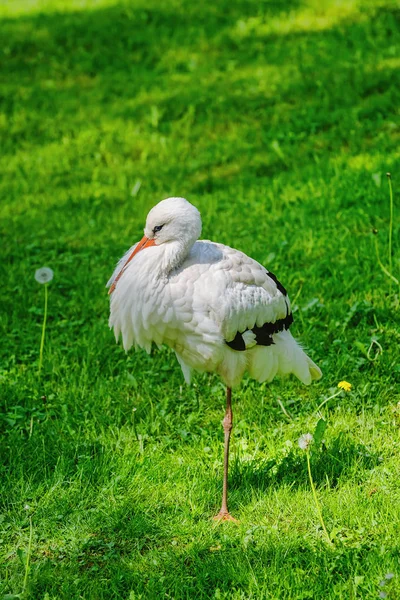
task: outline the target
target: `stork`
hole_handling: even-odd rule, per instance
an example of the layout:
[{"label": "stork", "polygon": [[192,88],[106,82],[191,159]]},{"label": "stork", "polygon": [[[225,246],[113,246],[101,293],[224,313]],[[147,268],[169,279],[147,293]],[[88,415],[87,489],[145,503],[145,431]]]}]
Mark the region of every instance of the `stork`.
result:
[{"label": "stork", "polygon": [[232,389],[239,384],[245,372],[259,382],[271,381],[275,376],[293,374],[306,385],[321,377],[321,370],[306,354],[289,331],[293,318],[287,291],[273,273],[240,251],[219,243],[199,239],[202,225],[199,210],[184,198],[172,197],[160,202],[150,210],[146,220],[143,239],[128,250],[118,263],[108,283],[110,298],[110,312],[109,325],[113,329],[117,342],[121,335],[124,349],[128,351],[132,346],[144,348],[149,354],[153,343],[159,346],[165,344],[174,350],[186,382],[190,383],[192,371],[217,373],[226,385],[226,409],[223,421],[224,437],[224,470],[221,508],[215,518],[219,520],[235,520],[228,511],[228,470],[230,437],[233,423],[232,406]]}]

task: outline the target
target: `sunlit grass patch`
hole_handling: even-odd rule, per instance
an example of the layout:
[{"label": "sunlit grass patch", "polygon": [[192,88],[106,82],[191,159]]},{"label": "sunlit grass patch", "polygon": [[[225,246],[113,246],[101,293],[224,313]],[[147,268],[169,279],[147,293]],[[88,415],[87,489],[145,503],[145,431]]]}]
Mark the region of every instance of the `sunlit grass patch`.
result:
[{"label": "sunlit grass patch", "polygon": [[246,20],[239,20],[235,25],[233,36],[243,39],[250,36],[262,38],[271,35],[284,35],[325,30],[349,21],[362,20],[366,19],[365,11],[368,7],[372,14],[374,6],[372,2],[366,3],[359,0],[337,0],[329,3],[323,3],[315,1],[306,2],[306,6],[296,7],[288,12],[284,11],[276,17],[268,18],[268,13],[264,16],[251,17]]}]

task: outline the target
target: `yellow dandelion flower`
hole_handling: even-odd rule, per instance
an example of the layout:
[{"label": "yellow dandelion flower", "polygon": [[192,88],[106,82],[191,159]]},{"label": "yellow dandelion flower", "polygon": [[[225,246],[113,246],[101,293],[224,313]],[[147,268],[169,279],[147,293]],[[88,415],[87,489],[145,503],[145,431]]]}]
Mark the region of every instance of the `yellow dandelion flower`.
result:
[{"label": "yellow dandelion flower", "polygon": [[352,387],[352,384],[346,381],[340,381],[338,384],[338,388],[342,389],[346,392],[347,392],[351,391]]}]

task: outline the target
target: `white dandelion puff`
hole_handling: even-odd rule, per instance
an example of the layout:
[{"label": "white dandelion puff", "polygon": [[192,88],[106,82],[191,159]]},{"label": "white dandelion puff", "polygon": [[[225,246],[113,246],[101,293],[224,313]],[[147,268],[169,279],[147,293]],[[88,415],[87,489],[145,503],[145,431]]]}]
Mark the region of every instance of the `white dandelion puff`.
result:
[{"label": "white dandelion puff", "polygon": [[53,278],[54,274],[53,270],[47,267],[43,267],[35,271],[35,280],[40,283],[43,284],[49,283]]},{"label": "white dandelion puff", "polygon": [[313,437],[312,434],[308,433],[304,434],[299,438],[298,443],[299,447],[303,450],[307,450],[310,446],[313,441]]}]

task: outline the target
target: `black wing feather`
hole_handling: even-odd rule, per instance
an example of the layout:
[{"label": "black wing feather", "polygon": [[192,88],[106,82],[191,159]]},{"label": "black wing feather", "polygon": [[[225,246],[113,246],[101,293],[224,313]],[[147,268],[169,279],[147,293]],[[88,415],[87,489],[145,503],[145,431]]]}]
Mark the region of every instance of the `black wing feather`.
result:
[{"label": "black wing feather", "polygon": [[[293,322],[293,318],[292,313],[287,312],[286,318],[279,319],[273,323],[264,323],[261,327],[255,326],[249,331],[252,331],[255,335],[256,345],[269,346],[274,344],[273,335],[284,330],[288,330]],[[235,337],[231,342],[225,341],[228,346],[235,350],[240,351],[246,350],[245,342],[242,336],[244,332],[249,330],[244,330],[246,331],[236,333]]]}]

